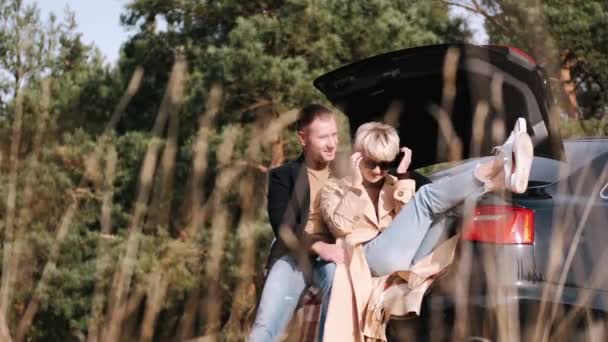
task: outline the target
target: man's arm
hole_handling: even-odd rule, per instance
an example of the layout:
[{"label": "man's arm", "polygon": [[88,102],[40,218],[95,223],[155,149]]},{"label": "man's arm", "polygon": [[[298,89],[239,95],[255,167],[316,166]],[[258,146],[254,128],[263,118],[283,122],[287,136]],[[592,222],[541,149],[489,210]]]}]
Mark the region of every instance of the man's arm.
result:
[{"label": "man's arm", "polygon": [[280,239],[279,229],[284,219],[291,197],[292,187],[289,183],[289,174],[286,172],[281,172],[282,170],[278,168],[270,170],[269,177],[267,209],[270,223],[276,238]]}]

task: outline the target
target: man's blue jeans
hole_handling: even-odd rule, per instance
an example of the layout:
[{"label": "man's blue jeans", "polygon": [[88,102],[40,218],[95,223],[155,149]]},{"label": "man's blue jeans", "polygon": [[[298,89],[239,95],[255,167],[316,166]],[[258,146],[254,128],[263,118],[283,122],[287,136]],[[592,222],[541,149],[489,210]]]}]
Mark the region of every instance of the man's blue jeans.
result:
[{"label": "man's blue jeans", "polygon": [[[252,330],[248,338],[250,342],[262,342],[277,341],[283,334],[307,286],[304,275],[299,269],[295,259],[288,254],[279,258],[272,266],[266,279],[256,317]],[[319,342],[322,338],[325,320],[336,264],[317,259],[312,263],[313,275],[313,283],[321,288],[322,294],[322,302],[319,325]]]}]

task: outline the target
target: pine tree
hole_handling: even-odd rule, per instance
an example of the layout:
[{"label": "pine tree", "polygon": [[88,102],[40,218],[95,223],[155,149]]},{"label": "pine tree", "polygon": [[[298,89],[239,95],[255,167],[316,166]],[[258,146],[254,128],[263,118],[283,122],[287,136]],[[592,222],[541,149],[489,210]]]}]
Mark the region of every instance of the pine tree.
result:
[{"label": "pine tree", "polygon": [[491,44],[516,46],[531,54],[548,71],[564,112],[573,118],[603,117],[608,110],[608,28],[608,2],[601,0],[582,1],[568,0],[519,1],[513,0],[467,0],[463,1],[445,1],[450,5],[460,7],[483,16]]}]

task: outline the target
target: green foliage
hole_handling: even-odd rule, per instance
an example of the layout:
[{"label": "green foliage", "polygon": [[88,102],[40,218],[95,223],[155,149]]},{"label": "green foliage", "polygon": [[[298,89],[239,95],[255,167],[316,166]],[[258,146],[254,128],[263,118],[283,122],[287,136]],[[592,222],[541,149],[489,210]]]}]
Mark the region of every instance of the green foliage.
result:
[{"label": "green foliage", "polygon": [[[124,57],[120,63],[123,75],[129,75],[136,65],[142,65],[148,72],[141,90],[134,100],[132,108],[137,108],[137,114],[127,116],[138,122],[124,124],[130,129],[150,126],[148,116],[154,115],[156,108],[149,99],[153,98],[159,101],[166,83],[168,71],[173,62],[176,48],[182,49],[196,82],[187,92],[197,98],[198,112],[210,84],[221,83],[228,95],[218,119],[221,124],[274,119],[278,113],[310,101],[321,101],[320,95],[312,86],[313,79],[331,68],[385,51],[448,41],[464,41],[468,34],[461,21],[448,19],[447,6],[438,1],[421,2],[403,1],[361,1],[339,2],[297,0],[261,2],[254,6],[254,2],[226,1],[209,3],[190,0],[164,3],[141,1],[132,1],[123,17],[123,24],[139,27],[139,31],[124,47]],[[167,31],[157,31],[156,26],[160,19],[168,23]]]},{"label": "green foliage", "polygon": [[[93,228],[97,225],[99,214],[99,205],[95,203],[93,195],[82,192],[86,198],[81,209],[73,221],[67,236],[61,247],[61,252],[56,266],[52,267],[48,283],[41,285],[40,280],[44,268],[48,264],[52,249],[57,245],[56,236],[63,213],[70,202],[76,188],[77,181],[83,173],[83,158],[87,153],[91,145],[86,135],[75,133],[63,141],[43,146],[37,167],[31,163],[31,157],[22,161],[22,169],[27,171],[19,174],[18,184],[21,190],[30,183],[31,198],[25,198],[25,191],[20,191],[17,198],[18,216],[18,239],[21,243],[17,251],[20,258],[15,304],[18,318],[32,298],[36,288],[40,287],[42,301],[40,312],[41,320],[37,320],[31,336],[46,339],[55,336],[67,336],[87,326],[87,315],[90,308],[90,296],[94,283],[97,234]],[[0,194],[6,199],[7,178],[4,172],[0,178]],[[57,328],[46,331],[45,324],[50,324]],[[2,211],[6,212],[2,201]]]},{"label": "green foliage", "polygon": [[[450,19],[446,5],[440,1],[373,0],[335,1],[290,0],[252,1],[161,1],[133,0],[128,3],[122,17],[123,24],[135,32],[123,46],[117,66],[106,66],[95,48],[82,43],[71,14],[63,21],[42,22],[35,7],[22,7],[0,0],[0,20],[11,29],[0,33],[11,43],[18,38],[20,26],[36,31],[36,50],[18,52],[15,44],[0,43],[0,83],[4,105],[0,114],[0,152],[4,158],[0,166],[0,213],[6,212],[7,184],[6,164],[14,106],[14,92],[21,92],[24,100],[24,123],[17,207],[28,209],[18,214],[27,218],[24,255],[29,264],[24,268],[12,318],[15,322],[30,301],[56,241],[58,224],[76,195],[82,203],[69,228],[43,296],[42,306],[27,337],[31,340],[74,340],[87,334],[95,285],[107,296],[125,251],[139,186],[143,158],[153,138],[150,132],[158,113],[176,55],[182,54],[188,63],[184,94],[177,115],[180,122],[169,213],[165,222],[150,222],[150,215],[143,218],[145,228],[138,232],[138,250],[130,293],[145,293],[128,320],[139,334],[143,313],[155,288],[153,275],[160,274],[168,285],[155,328],[157,339],[172,340],[190,295],[198,288],[204,295],[213,277],[203,268],[210,255],[211,237],[219,228],[211,223],[218,210],[210,201],[219,194],[216,185],[225,171],[242,167],[218,202],[229,210],[227,237],[222,250],[220,294],[222,301],[222,325],[231,319],[241,322],[231,311],[239,283],[261,284],[262,268],[273,236],[265,212],[266,169],[271,162],[272,147],[260,131],[285,111],[312,101],[324,101],[312,85],[312,80],[326,71],[381,52],[434,43],[467,41],[469,34],[461,19]],[[209,126],[206,157],[208,164],[201,191],[206,221],[189,236],[187,225],[191,220],[192,167],[199,116],[208,109],[207,94],[214,83],[222,86],[223,96],[216,120]],[[104,149],[99,159],[89,164],[101,134],[137,66],[144,68],[142,85],[129,104],[116,129],[104,141]],[[118,159],[115,179],[112,185],[111,233],[102,235],[100,217],[109,147],[115,148]],[[41,81],[50,79],[50,109],[38,165],[34,168],[32,139],[43,112]],[[252,235],[245,235],[238,225],[245,212],[238,194],[244,178],[255,187],[250,205]],[[286,157],[294,158],[301,152],[293,130],[279,132]],[[233,129],[238,132],[229,168],[218,165],[222,146]],[[14,79],[16,53],[28,55],[28,78]],[[27,203],[23,191],[27,177],[34,177],[32,199]],[[342,145],[348,146],[348,134],[344,117],[340,117]],[[255,252],[248,261],[242,250],[254,238]],[[241,265],[254,264],[255,276],[240,273]],[[161,186],[158,168],[153,178],[155,192]],[[167,141],[165,128],[160,139],[162,156]],[[107,243],[106,259],[100,257],[102,242]],[[254,304],[256,292],[246,297],[246,304]],[[199,312],[195,322],[201,327],[205,320]],[[156,29],[160,21],[168,23],[165,31]],[[0,214],[0,228],[6,219]],[[94,279],[99,269],[101,281]],[[99,173],[92,176],[90,166]]]},{"label": "green foliage", "polygon": [[[125,249],[129,225],[137,196],[143,157],[152,139],[149,132],[156,117],[176,54],[184,54],[188,63],[186,86],[179,113],[180,125],[168,225],[151,223],[138,235],[139,244],[131,290],[153,296],[152,275],[160,273],[168,286],[156,327],[157,335],[170,340],[192,290],[210,281],[210,275],[202,267],[209,256],[211,234],[218,228],[211,225],[215,208],[207,208],[208,216],[201,230],[191,237],[183,233],[190,216],[183,216],[191,191],[188,181],[192,176],[193,145],[199,116],[205,109],[210,85],[221,84],[224,95],[218,115],[210,130],[207,172],[203,181],[203,204],[218,193],[214,187],[224,169],[218,167],[218,154],[229,130],[238,130],[232,162],[248,161],[262,169],[271,163],[270,145],[252,146],[260,131],[281,113],[310,101],[322,101],[311,80],[327,70],[383,51],[468,37],[462,22],[448,18],[446,6],[439,2],[384,1],[324,2],[299,0],[250,2],[226,0],[220,2],[131,0],[121,19],[136,32],[123,46],[120,59],[114,69],[105,65],[96,48],[82,43],[72,14],[68,12],[62,22],[53,17],[43,23],[35,6],[24,6],[19,2],[0,1],[0,19],[3,25],[0,61],[3,108],[0,117],[0,149],[4,158],[9,150],[15,94],[23,95],[24,120],[21,161],[18,202],[19,215],[27,218],[28,228],[19,238],[26,242],[22,260],[28,263],[20,279],[11,329],[13,330],[41,282],[43,268],[54,261],[48,283],[42,284],[41,307],[27,336],[31,340],[74,340],[86,335],[96,285],[106,296]],[[251,180],[259,200],[254,202],[253,238],[255,242],[255,279],[240,273],[245,238],[238,225],[243,211],[236,186],[219,202],[229,210],[229,225],[221,262],[222,324],[230,318],[236,287],[245,280],[260,285],[263,265],[272,236],[264,210],[265,174],[256,170]],[[99,137],[137,66],[144,68],[142,85],[129,104],[115,132],[104,143],[116,149],[118,161],[111,212],[112,234],[100,234],[100,215],[107,150],[90,165]],[[76,195],[82,202],[61,246],[56,245],[58,224]],[[288,129],[282,133],[285,155],[293,159],[300,153],[295,135]],[[43,104],[42,80],[50,79],[49,122],[41,123]],[[33,168],[33,139],[40,122],[44,132],[37,168]],[[33,177],[32,200],[26,203],[22,191],[28,177]],[[0,197],[7,198],[7,173],[0,172]],[[26,31],[35,33],[27,48],[16,44]],[[158,20],[167,22],[167,30],[156,30]],[[102,240],[108,246],[102,259],[99,254]],[[52,249],[59,247],[59,259],[52,260]],[[253,306],[256,296],[249,296],[246,302]],[[343,144],[348,144],[347,132],[343,131]],[[0,200],[0,211],[5,212],[5,202]],[[259,156],[249,154],[259,147]],[[20,67],[28,73],[15,73]],[[144,299],[138,312],[146,307]],[[0,215],[0,227],[6,219]]]},{"label": "green foliage", "polygon": [[594,118],[586,120],[566,120],[562,123],[561,130],[562,137],[567,138],[575,138],[598,137],[608,137],[608,120],[604,119],[603,120]]},{"label": "green foliage", "polygon": [[[484,12],[491,18],[485,23],[492,43],[516,46],[530,53],[550,70],[555,80],[560,80],[559,68],[569,69],[575,86],[577,101],[584,118],[600,118],[608,112],[608,39],[608,3],[603,0],[580,1],[570,0],[523,1],[515,0],[486,0]],[[555,82],[557,94],[564,91],[561,83]],[[552,70],[552,64],[557,66]]]},{"label": "green foliage", "polygon": [[9,100],[15,97],[20,87],[33,75],[43,72],[49,65],[52,53],[56,52],[53,48],[54,37],[58,30],[54,18],[50,21],[49,27],[43,28],[40,18],[39,11],[35,4],[23,6],[22,1],[14,1],[2,0],[0,4],[0,41],[0,87],[2,103],[5,107]]}]

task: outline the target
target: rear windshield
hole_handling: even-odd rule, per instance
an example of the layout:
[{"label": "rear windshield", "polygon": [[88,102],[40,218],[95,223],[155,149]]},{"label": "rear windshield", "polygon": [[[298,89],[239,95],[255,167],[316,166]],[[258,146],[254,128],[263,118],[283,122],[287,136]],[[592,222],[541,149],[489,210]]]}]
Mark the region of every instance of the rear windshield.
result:
[{"label": "rear windshield", "polygon": [[[402,145],[410,147],[414,151],[413,166],[418,167],[432,165],[452,159],[448,154],[450,143],[438,126],[437,121],[439,110],[442,106],[443,78],[442,74],[428,74],[384,82],[381,87],[350,97],[345,105],[344,110],[349,118],[353,135],[358,126],[366,122],[376,120],[397,123]],[[494,146],[504,141],[508,128],[513,127],[516,119],[521,116],[541,121],[539,105],[526,85],[504,82],[501,87],[502,101],[491,101],[491,77],[476,73],[466,72],[459,72],[457,76],[456,91],[451,106],[451,127],[462,143],[462,158],[489,154]],[[537,144],[537,155],[550,155],[541,144]],[[496,129],[496,119],[504,123],[505,130],[501,131]],[[478,124],[479,129],[473,130],[474,122]],[[484,113],[479,106],[488,108]]]}]

